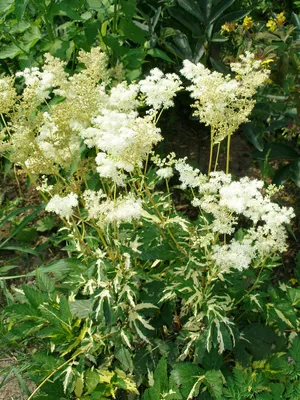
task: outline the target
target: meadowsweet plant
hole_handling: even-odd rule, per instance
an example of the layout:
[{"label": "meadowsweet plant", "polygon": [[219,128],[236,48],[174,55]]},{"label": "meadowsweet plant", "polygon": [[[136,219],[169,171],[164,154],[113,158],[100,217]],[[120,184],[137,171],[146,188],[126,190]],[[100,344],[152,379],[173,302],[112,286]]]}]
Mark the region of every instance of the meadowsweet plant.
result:
[{"label": "meadowsweet plant", "polygon": [[[34,343],[34,351],[28,355],[27,375],[38,385],[28,399],[41,397],[91,400],[112,398],[125,399],[191,399],[199,395],[209,399],[228,399],[238,383],[221,371],[237,348],[241,352],[234,372],[237,377],[242,364],[250,365],[255,357],[250,332],[256,325],[262,336],[271,331],[272,340],[262,354],[264,360],[277,345],[280,335],[285,343],[294,339],[293,331],[299,329],[299,320],[285,308],[294,289],[288,286],[282,288],[287,294],[284,308],[273,293],[267,293],[268,281],[281,253],[287,249],[286,226],[294,215],[291,208],[281,207],[271,200],[276,191],[273,186],[265,190],[263,182],[246,178],[234,182],[229,174],[213,171],[208,176],[191,167],[186,159],[177,159],[174,153],[161,159],[152,149],[162,138],[157,122],[163,110],[172,106],[177,92],[182,85],[179,77],[155,69],[143,80],[129,85],[122,80],[122,74],[108,68],[106,57],[96,48],[89,53],[80,53],[81,70],[73,76],[66,74],[63,63],[48,55],[43,70],[26,70],[15,77],[24,81],[24,91],[17,96],[10,82],[8,99],[14,99],[9,110],[3,108],[2,150],[29,175],[44,198],[46,212],[59,216],[63,224],[61,238],[70,257],[64,260],[68,268],[51,278],[39,267],[34,285],[23,285],[10,295],[10,306],[6,308],[7,332],[2,343]],[[248,53],[241,61],[231,67],[241,78],[230,79],[185,62],[184,74],[193,81],[192,92],[196,99],[197,114],[213,127],[212,144],[231,134],[248,116],[253,104],[250,98],[267,75]],[[177,210],[171,179],[177,181],[176,188],[186,194],[187,208],[199,210],[197,218],[192,220]],[[249,366],[251,382],[238,389],[255,396],[260,381]],[[206,90],[209,81],[216,102],[210,104]],[[297,369],[290,365],[291,385],[296,385]],[[269,393],[273,377],[259,391]],[[261,369],[267,374],[266,360]],[[287,325],[291,333],[282,333]]]},{"label": "meadowsweet plant", "polygon": [[184,67],[180,72],[193,83],[187,88],[191,93],[191,97],[196,100],[193,106],[195,108],[194,115],[211,128],[211,137],[210,158],[209,162],[208,173],[212,170],[213,156],[213,151],[214,145],[217,145],[217,153],[215,159],[215,171],[217,167],[220,145],[223,139],[227,138],[227,150],[226,173],[229,173],[230,149],[230,142],[232,134],[238,129],[241,124],[248,121],[248,118],[255,104],[253,97],[259,87],[265,83],[269,75],[269,70],[262,68],[262,61],[255,59],[255,55],[247,51],[245,55],[240,56],[240,61],[230,65],[235,77],[228,75],[225,76],[217,71],[212,72],[200,63],[196,65],[186,59],[184,62]]}]

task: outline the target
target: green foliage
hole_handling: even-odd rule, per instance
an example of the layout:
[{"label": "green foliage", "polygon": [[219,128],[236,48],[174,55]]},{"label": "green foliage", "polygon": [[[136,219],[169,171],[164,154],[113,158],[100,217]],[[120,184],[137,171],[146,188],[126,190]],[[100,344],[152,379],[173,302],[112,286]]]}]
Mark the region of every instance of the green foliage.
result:
[{"label": "green foliage", "polygon": [[[154,43],[158,42],[163,48],[168,50],[172,55],[181,59],[187,59],[196,63],[200,61],[205,64],[210,63],[214,63],[216,58],[213,54],[218,52],[218,44],[222,43],[227,40],[218,33],[223,22],[239,20],[248,14],[248,10],[242,10],[230,12],[230,7],[236,0],[227,0],[216,2],[209,0],[205,1],[191,0],[177,0],[172,2],[165,2],[164,7],[155,8],[151,5],[151,11],[147,3],[142,1],[139,7],[140,12],[145,20],[144,24],[147,30],[151,35],[150,42]],[[209,57],[213,57],[211,61]]]},{"label": "green foliage", "polygon": [[[50,242],[66,253],[67,257],[14,277],[7,274],[16,266],[8,265],[1,267],[1,286],[7,303],[2,312],[0,349],[22,352],[22,374],[38,386],[28,399],[70,399],[96,400],[100,399],[185,400],[200,398],[204,400],[245,399],[276,400],[295,400],[300,398],[300,363],[299,314],[300,294],[297,279],[277,284],[272,273],[279,261],[275,251],[263,257],[258,251],[248,267],[234,268],[220,268],[212,257],[217,246],[226,246],[233,241],[239,245],[247,233],[249,221],[245,216],[233,217],[234,212],[225,208],[219,217],[230,214],[228,218],[234,218],[233,233],[222,233],[212,227],[214,216],[200,206],[198,218],[194,221],[177,211],[173,199],[175,193],[168,179],[163,184],[154,161],[147,158],[128,171],[123,184],[118,186],[107,177],[100,178],[94,160],[99,149],[88,148],[81,137],[80,149],[70,164],[52,163],[44,195],[47,203],[49,196],[79,194],[86,189],[102,190],[114,204],[129,192],[142,198],[143,213],[138,220],[109,222],[89,216],[85,202],[81,201],[71,215],[64,216],[58,233],[56,217],[39,215],[43,206],[25,207],[1,213],[1,224],[12,223],[11,233],[0,244],[0,251],[11,251],[38,256],[43,247],[30,247],[28,243],[36,244],[36,234],[50,234],[55,230]],[[128,81],[140,77],[142,64],[152,56],[172,64],[172,59],[155,45],[159,44],[177,57],[205,61],[220,69],[224,68],[223,64],[209,58],[213,44],[223,41],[218,32],[223,22],[239,20],[249,12],[239,8],[229,12],[233,1],[205,2],[182,0],[161,7],[151,7],[151,15],[145,12],[145,5],[129,1],[82,1],[40,2],[15,0],[0,3],[4,26],[2,34],[6,44],[0,54],[3,68],[12,71],[24,66],[33,66],[42,61],[41,55],[46,51],[65,60],[69,69],[79,68],[80,73],[73,76],[73,83],[85,76],[81,63],[77,64],[76,56],[79,49],[88,50],[97,41],[107,53],[110,66],[123,62]],[[91,98],[96,84],[101,82],[104,98],[115,86],[115,81],[91,77],[95,71],[90,68],[88,77],[90,85],[77,92],[73,104],[51,92],[48,104],[34,104],[27,114],[25,126],[33,131],[31,143],[36,143],[45,110],[57,117],[55,123],[62,123],[61,137],[69,128],[69,109],[90,126],[98,114],[85,102]],[[299,153],[293,147],[278,143],[266,144],[258,121],[245,125],[245,135],[258,150],[253,156],[262,159],[262,165],[267,172],[267,160],[282,158],[290,161],[284,171],[299,184]],[[269,118],[268,135],[277,127],[285,126],[286,120],[282,115],[290,115],[296,98],[284,109],[280,106],[281,99],[273,92],[268,95],[274,102]],[[276,39],[271,36],[259,38],[274,43],[271,50],[284,58],[289,49],[280,34]],[[4,281],[21,277],[26,282],[8,289]],[[257,105],[256,112],[262,116],[266,102],[263,98]],[[38,184],[45,184],[36,170],[31,178]],[[24,378],[13,369],[25,391],[29,394]],[[221,193],[212,192],[210,201],[218,202]],[[15,109],[6,119],[11,123],[18,113]],[[288,96],[292,84],[289,79],[284,95]],[[195,194],[194,188],[186,197],[199,200]],[[59,121],[60,109],[68,116]],[[25,157],[19,163],[28,171]],[[23,119],[26,107],[23,103],[20,114]],[[156,122],[161,114],[152,110]],[[299,262],[294,276],[299,279]],[[6,155],[20,157],[20,151]],[[258,10],[267,7],[267,2],[263,2]],[[146,129],[139,146],[146,140]],[[297,56],[294,47],[289,57]],[[269,231],[266,239],[275,240]],[[175,190],[180,187],[175,176]]]},{"label": "green foliage", "polygon": [[1,38],[3,45],[0,51],[1,68],[7,73],[11,74],[21,69],[38,66],[43,63],[43,55],[47,52],[67,62],[70,69],[74,70],[76,66],[76,57],[80,48],[88,52],[94,44],[99,44],[108,55],[113,66],[121,62],[126,68],[126,75],[129,80],[137,79],[141,73],[141,68],[147,56],[163,59],[171,63],[173,61],[161,50],[149,45],[148,33],[143,30],[134,19],[136,12],[136,0],[122,1],[107,0],[100,2],[92,0],[67,0],[55,2],[44,0],[40,1],[28,0],[14,0],[9,2],[4,2],[0,9],[0,18],[2,22]]}]

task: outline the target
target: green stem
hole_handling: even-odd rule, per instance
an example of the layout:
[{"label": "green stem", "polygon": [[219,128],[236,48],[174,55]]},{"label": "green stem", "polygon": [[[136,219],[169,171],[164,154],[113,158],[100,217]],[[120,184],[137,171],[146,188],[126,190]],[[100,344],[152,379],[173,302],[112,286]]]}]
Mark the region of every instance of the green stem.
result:
[{"label": "green stem", "polygon": [[77,352],[70,358],[49,374],[41,383],[31,394],[28,398],[28,400],[31,400],[34,396],[41,388],[54,374],[60,370],[65,366],[75,359],[81,354],[87,351],[86,347],[85,349],[81,349],[81,350]]},{"label": "green stem", "polygon": [[260,277],[264,268],[265,264],[264,260],[262,265],[256,278],[253,284],[249,290],[233,305],[237,306],[240,303],[255,289],[257,284],[258,284]]},{"label": "green stem", "polygon": [[219,155],[220,151],[220,141],[217,146],[217,152],[215,160],[214,172],[215,171],[217,170],[218,162]]},{"label": "green stem", "polygon": [[118,0],[114,0],[114,6],[113,23],[113,33],[117,33],[117,19],[118,15],[117,10],[118,12]]},{"label": "green stem", "polygon": [[229,174],[229,170],[230,158],[230,152],[231,138],[231,134],[229,134],[227,138],[227,147],[226,164],[226,174]]},{"label": "green stem", "polygon": [[213,154],[214,138],[214,132],[215,131],[211,130],[211,134],[210,147],[210,155],[209,159],[208,174],[209,175],[211,171],[212,166]]}]

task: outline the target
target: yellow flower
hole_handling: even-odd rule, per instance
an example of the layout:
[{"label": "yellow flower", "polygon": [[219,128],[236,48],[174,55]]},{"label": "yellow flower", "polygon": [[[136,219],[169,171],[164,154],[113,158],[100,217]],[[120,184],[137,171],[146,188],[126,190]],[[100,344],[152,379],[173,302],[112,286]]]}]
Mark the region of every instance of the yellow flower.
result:
[{"label": "yellow flower", "polygon": [[284,15],[284,11],[276,15],[276,22],[278,26],[282,26],[285,22],[286,21],[286,17]]},{"label": "yellow flower", "polygon": [[248,30],[254,25],[254,21],[253,21],[252,17],[246,16],[243,21],[243,24],[242,24],[245,29]]},{"label": "yellow flower", "polygon": [[277,29],[277,24],[275,20],[271,19],[267,22],[266,27],[267,27],[271,30],[269,31],[275,31],[276,27]]},{"label": "yellow flower", "polygon": [[272,59],[266,59],[262,61],[261,65],[265,67],[268,67],[270,63],[274,62],[274,60]]},{"label": "yellow flower", "polygon": [[230,33],[231,32],[235,30],[236,26],[236,24],[232,22],[233,23],[227,22],[221,27],[221,32],[222,34],[226,32]]}]

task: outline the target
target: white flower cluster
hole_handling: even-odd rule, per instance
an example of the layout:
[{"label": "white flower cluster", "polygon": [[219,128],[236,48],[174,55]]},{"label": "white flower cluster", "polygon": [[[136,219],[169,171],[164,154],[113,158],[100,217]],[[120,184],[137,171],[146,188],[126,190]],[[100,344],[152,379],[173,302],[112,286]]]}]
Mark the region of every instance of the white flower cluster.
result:
[{"label": "white flower cluster", "polygon": [[73,213],[73,208],[77,206],[78,204],[78,198],[77,194],[71,193],[66,196],[62,197],[58,195],[54,195],[48,203],[45,209],[48,212],[54,212],[58,215],[63,218],[70,217]]},{"label": "white flower cluster", "polygon": [[101,115],[91,120],[94,126],[83,130],[79,133],[88,147],[95,147],[100,150],[96,158],[97,170],[101,177],[110,178],[119,185],[123,185],[124,177],[122,170],[129,172],[133,171],[135,166],[141,166],[143,161],[151,150],[154,144],[161,140],[160,130],[156,128],[151,117],[147,116],[143,118],[139,117],[137,112],[132,111],[128,113],[107,109],[103,109]]},{"label": "white flower cluster", "polygon": [[146,98],[145,101],[147,105],[151,106],[154,110],[158,110],[162,108],[167,109],[174,105],[173,99],[178,91],[182,89],[181,82],[179,78],[176,74],[172,73],[165,74],[157,68],[155,68],[150,71],[150,75],[146,78],[139,82],[140,91],[145,94]]},{"label": "white flower cluster", "polygon": [[0,79],[0,112],[1,114],[5,114],[9,112],[12,108],[16,100],[17,95],[13,85],[14,85],[14,80],[10,77],[5,77]]},{"label": "white flower cluster", "polygon": [[151,160],[158,168],[156,171],[158,178],[163,179],[169,179],[174,175],[173,168],[174,165],[176,161],[176,155],[173,151],[164,158],[161,158],[159,155],[152,152],[151,156]]},{"label": "white flower cluster", "polygon": [[193,167],[186,163],[186,157],[182,159],[178,159],[175,163],[175,168],[179,173],[179,178],[182,183],[181,182],[181,187],[182,189],[186,189],[188,187],[194,188],[199,186],[203,181],[203,175],[201,174],[199,169],[194,169]]},{"label": "white flower cluster", "polygon": [[111,89],[110,95],[108,99],[108,105],[113,109],[125,112],[136,110],[140,103],[140,102],[137,98],[139,90],[139,85],[133,84],[127,85],[124,81]]},{"label": "white flower cluster", "polygon": [[240,125],[248,120],[248,117],[254,106],[255,102],[252,98],[258,87],[265,83],[269,75],[269,71],[262,68],[260,60],[254,60],[254,55],[248,52],[245,56],[241,56],[241,62],[231,64],[231,69],[238,74],[233,78],[229,75],[225,76],[215,71],[211,72],[200,63],[196,65],[186,59],[183,63],[184,67],[181,72],[186,78],[192,81],[192,85],[188,89],[191,93],[191,97],[196,99],[194,115],[198,116],[200,120],[211,127],[213,135],[213,143],[219,143],[227,136],[235,132]]},{"label": "white flower cluster", "polygon": [[25,68],[24,71],[18,72],[16,74],[17,77],[23,77],[25,81],[26,86],[33,87],[35,88],[36,94],[40,101],[44,101],[49,95],[49,90],[53,85],[53,80],[54,76],[52,72],[45,70],[40,72],[38,67],[34,67],[32,68]]},{"label": "white flower cluster", "polygon": [[232,235],[235,231],[239,216],[243,216],[251,225],[244,233],[241,240],[232,239],[229,243],[222,245],[212,245],[213,252],[211,257],[220,268],[222,272],[228,271],[232,268],[240,270],[248,268],[253,260],[257,257],[260,259],[267,256],[271,256],[277,253],[281,253],[287,249],[286,242],[287,236],[285,225],[289,223],[294,214],[293,208],[281,207],[272,201],[268,195],[263,196],[261,191],[263,187],[263,182],[245,177],[237,181],[231,181],[231,176],[221,172],[210,173],[210,179],[205,183],[200,184],[199,189],[200,198],[195,198],[192,204],[201,207],[202,211],[213,216],[213,220],[209,225],[208,230],[220,234],[225,234]]},{"label": "white flower cluster", "polygon": [[88,212],[89,218],[95,219],[99,225],[106,224],[115,223],[118,225],[122,223],[129,223],[134,220],[138,220],[142,215],[143,208],[142,207],[142,199],[136,199],[133,195],[121,196],[114,200],[107,199],[107,197],[101,190],[97,192],[90,190],[86,190],[83,195],[85,206]]}]

